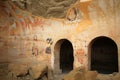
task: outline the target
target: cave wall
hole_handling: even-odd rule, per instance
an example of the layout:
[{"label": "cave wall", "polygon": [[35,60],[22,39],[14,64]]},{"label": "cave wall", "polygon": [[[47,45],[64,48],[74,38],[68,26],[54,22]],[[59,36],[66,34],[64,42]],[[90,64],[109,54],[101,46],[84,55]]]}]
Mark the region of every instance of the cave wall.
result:
[{"label": "cave wall", "polygon": [[[70,7],[66,13],[66,15],[64,19],[52,18],[46,19],[41,17],[35,16],[32,15],[32,14],[17,7],[10,1],[2,2],[0,2],[0,54],[0,62],[24,62],[28,64],[31,62],[41,61],[46,63],[52,67],[53,69],[54,67],[54,47],[57,41],[61,39],[67,39],[72,42],[74,53],[74,68],[79,67],[79,66],[84,67],[87,69],[89,69],[90,62],[89,57],[89,45],[94,38],[101,36],[105,36],[110,38],[115,41],[118,47],[118,57],[120,57],[120,34],[119,29],[120,13],[119,8],[120,10],[120,0],[90,0],[92,1],[81,2],[79,1]],[[119,60],[119,66],[120,64],[120,58]],[[119,68],[120,70],[120,65]]]},{"label": "cave wall", "polygon": [[13,1],[15,5],[24,10],[26,10],[33,14],[33,15],[40,16],[45,17],[43,18],[48,18],[52,17],[57,18],[65,18],[65,15],[70,6],[72,5],[77,1],[79,0],[48,0],[50,1],[46,0],[11,0]]}]

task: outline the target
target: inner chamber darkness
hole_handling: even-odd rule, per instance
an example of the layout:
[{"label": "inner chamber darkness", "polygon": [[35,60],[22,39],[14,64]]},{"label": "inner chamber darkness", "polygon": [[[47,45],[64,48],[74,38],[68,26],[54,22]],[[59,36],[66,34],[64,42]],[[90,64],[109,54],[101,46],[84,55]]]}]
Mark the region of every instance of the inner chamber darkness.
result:
[{"label": "inner chamber darkness", "polygon": [[91,70],[96,70],[100,73],[109,74],[114,72],[118,72],[118,57],[117,46],[114,41],[106,37],[99,37],[97,38],[96,38],[91,46]]},{"label": "inner chamber darkness", "polygon": [[60,51],[60,68],[62,71],[62,73],[66,73],[72,70],[73,68],[73,60],[74,62],[73,53],[73,48],[71,43],[67,40],[66,40],[61,44]]}]

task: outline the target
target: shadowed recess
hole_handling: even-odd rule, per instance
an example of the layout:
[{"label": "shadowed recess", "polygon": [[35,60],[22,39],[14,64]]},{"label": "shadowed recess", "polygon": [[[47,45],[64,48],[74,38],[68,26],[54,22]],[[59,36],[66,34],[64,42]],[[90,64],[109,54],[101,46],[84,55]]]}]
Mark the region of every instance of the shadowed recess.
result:
[{"label": "shadowed recess", "polygon": [[100,73],[109,74],[114,72],[118,72],[118,52],[116,43],[112,40],[106,37],[99,37],[95,39],[94,39],[91,45],[91,70],[96,70]]},{"label": "shadowed recess", "polygon": [[65,40],[61,45],[60,50],[60,68],[62,71],[62,73],[66,73],[72,70],[73,68],[73,49],[72,45],[69,41]]}]

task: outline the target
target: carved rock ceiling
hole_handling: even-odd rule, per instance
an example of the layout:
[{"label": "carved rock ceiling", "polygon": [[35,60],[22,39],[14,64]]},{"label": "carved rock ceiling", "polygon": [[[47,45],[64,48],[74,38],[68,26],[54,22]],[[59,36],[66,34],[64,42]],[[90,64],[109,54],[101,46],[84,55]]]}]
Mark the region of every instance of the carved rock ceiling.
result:
[{"label": "carved rock ceiling", "polygon": [[66,13],[70,6],[72,5],[77,1],[79,0],[11,0],[20,8],[26,10],[33,14],[33,15],[40,16],[47,18],[53,17],[56,18],[65,18]]}]

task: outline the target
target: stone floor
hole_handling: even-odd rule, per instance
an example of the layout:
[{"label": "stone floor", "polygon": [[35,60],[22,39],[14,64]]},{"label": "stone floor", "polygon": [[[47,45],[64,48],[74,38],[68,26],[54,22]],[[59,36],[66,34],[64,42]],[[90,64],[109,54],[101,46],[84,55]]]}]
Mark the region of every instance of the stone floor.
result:
[{"label": "stone floor", "polygon": [[[35,80],[33,79],[28,75],[27,75],[24,77],[13,77],[11,78],[12,75],[8,74],[8,72],[9,72],[7,68],[8,66],[8,64],[7,63],[4,63],[0,64],[0,80]],[[98,74],[97,79],[96,80],[120,80],[120,77],[119,73],[118,76],[119,78],[115,79],[116,78],[113,79],[113,77],[118,73],[112,73],[114,74]],[[54,74],[54,80],[62,80],[62,78],[68,73],[62,73],[64,74],[60,73],[58,74]],[[40,79],[38,80],[42,80],[44,79]],[[48,79],[47,78],[47,80],[48,80]]]}]

